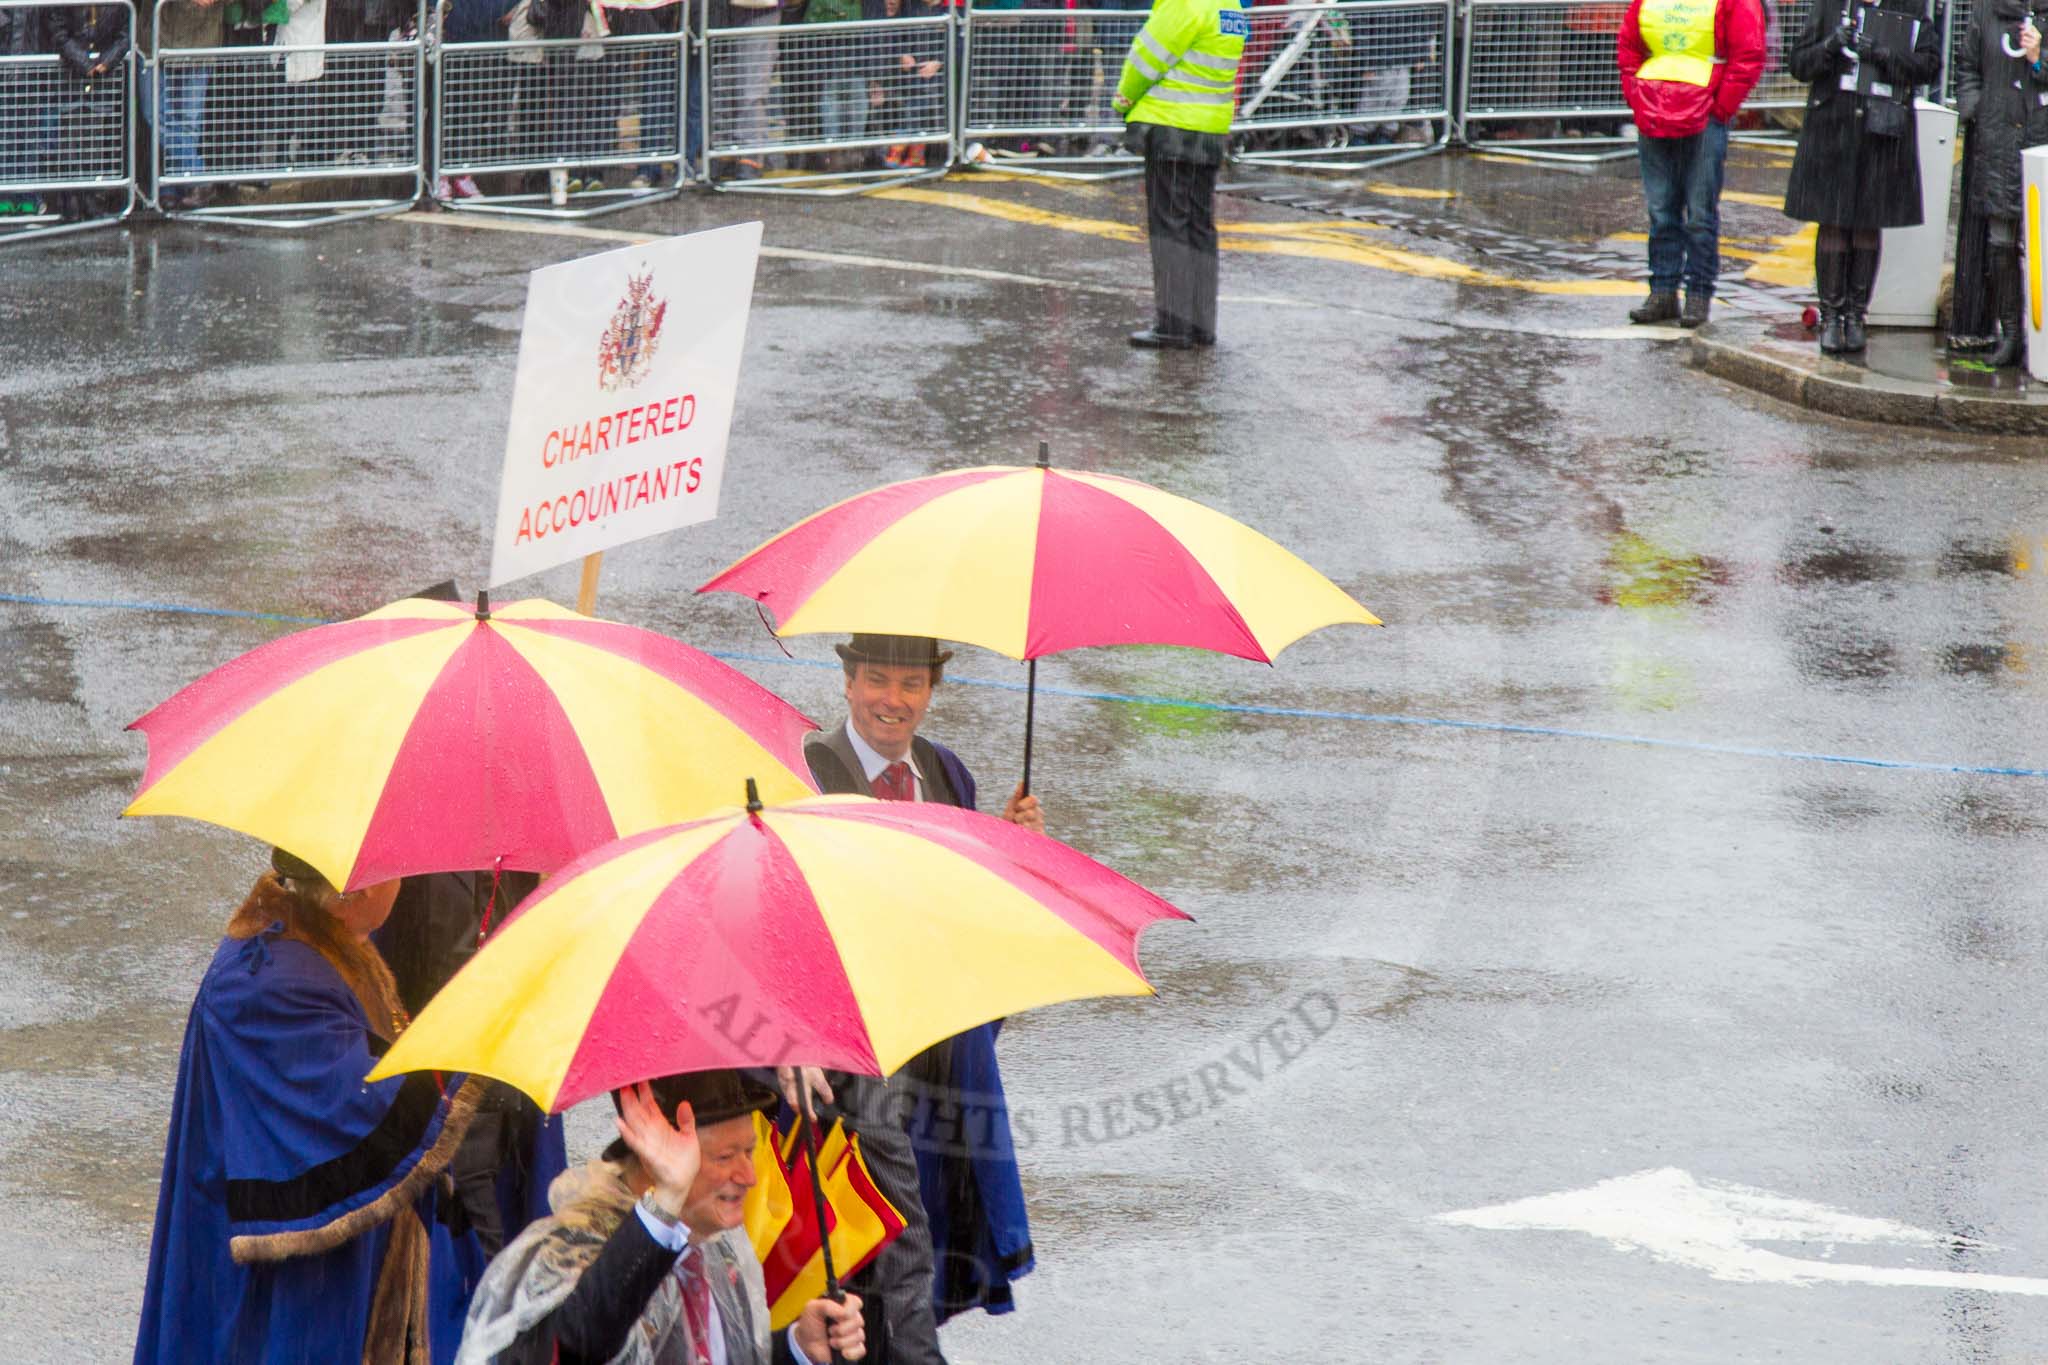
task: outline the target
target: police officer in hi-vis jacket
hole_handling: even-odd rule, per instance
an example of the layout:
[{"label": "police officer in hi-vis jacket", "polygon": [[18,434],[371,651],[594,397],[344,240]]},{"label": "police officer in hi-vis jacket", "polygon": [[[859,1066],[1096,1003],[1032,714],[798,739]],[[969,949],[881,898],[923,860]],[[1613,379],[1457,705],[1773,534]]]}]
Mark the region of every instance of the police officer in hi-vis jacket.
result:
[{"label": "police officer in hi-vis jacket", "polygon": [[1149,235],[1155,291],[1154,324],[1130,336],[1132,345],[1147,348],[1184,349],[1215,344],[1218,268],[1213,202],[1216,174],[1226,155],[1235,106],[1238,68],[1250,21],[1236,0],[1159,0],[1129,50],[1112,105],[1127,120],[1126,145],[1145,159]]}]

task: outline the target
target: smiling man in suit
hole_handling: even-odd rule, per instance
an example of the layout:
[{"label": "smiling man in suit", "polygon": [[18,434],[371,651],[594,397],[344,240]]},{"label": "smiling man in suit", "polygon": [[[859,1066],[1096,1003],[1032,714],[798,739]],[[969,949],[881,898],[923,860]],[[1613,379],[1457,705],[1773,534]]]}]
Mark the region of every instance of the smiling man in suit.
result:
[{"label": "smiling man in suit", "polygon": [[[1033,1254],[994,1046],[1000,1020],[935,1044],[887,1079],[803,1069],[823,1115],[839,1114],[858,1136],[877,1187],[905,1217],[906,1228],[852,1284],[866,1298],[869,1359],[894,1365],[944,1365],[936,1327],[954,1313],[978,1307],[997,1314],[1012,1308],[1010,1282],[1032,1268]],[[976,808],[975,779],[953,751],[919,733],[952,653],[928,637],[857,633],[835,649],[842,660],[848,715],[844,725],[808,736],[805,754],[821,791]],[[1005,804],[1002,818],[1039,833],[1045,831],[1041,806],[1019,783]],[[785,1099],[797,1104],[795,1074],[783,1069]]]}]

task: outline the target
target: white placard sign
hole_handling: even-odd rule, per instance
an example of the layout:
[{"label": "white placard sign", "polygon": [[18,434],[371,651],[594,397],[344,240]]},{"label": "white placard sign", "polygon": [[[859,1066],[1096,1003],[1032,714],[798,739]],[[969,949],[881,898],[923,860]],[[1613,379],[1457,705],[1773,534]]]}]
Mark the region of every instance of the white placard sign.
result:
[{"label": "white placard sign", "polygon": [[754,221],[599,254],[532,272],[521,340],[490,571],[491,587],[621,544],[715,517],[763,225]]}]

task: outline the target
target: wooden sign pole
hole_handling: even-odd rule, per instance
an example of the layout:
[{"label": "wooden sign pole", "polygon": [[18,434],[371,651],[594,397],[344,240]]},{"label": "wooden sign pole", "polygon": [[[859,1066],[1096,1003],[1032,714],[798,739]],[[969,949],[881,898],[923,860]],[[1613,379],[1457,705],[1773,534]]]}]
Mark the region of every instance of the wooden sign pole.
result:
[{"label": "wooden sign pole", "polygon": [[603,555],[602,551],[584,556],[576,609],[581,615],[593,616]]}]

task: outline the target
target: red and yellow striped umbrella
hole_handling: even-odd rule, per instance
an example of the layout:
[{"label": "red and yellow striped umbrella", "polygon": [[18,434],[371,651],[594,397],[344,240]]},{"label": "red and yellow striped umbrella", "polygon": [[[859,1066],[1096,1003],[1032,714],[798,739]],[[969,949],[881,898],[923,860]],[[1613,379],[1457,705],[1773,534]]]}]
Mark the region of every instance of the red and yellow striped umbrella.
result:
[{"label": "red and yellow striped umbrella", "polygon": [[730,812],[623,840],[580,859],[527,901],[417,1016],[370,1077],[430,1069],[483,1073],[513,1085],[550,1111],[651,1076],[724,1067],[810,1064],[874,1075],[890,1074],[925,1047],[976,1025],[1032,1007],[1087,996],[1152,994],[1135,955],[1145,925],[1185,914],[1067,845],[993,817],[940,805],[833,796]]},{"label": "red and yellow striped umbrella", "polygon": [[504,867],[544,873],[618,837],[692,818],[729,801],[736,774],[757,773],[770,799],[789,800],[815,791],[802,752],[803,734],[815,727],[794,708],[725,664],[669,638],[530,599],[491,610],[410,598],[349,621],[302,631],[262,646],[194,682],[131,725],[149,738],[149,759],[139,792],[124,815],[183,815],[241,831],[294,852],[344,889],[426,872]]},{"label": "red and yellow striped umbrella", "polygon": [[1132,479],[1039,466],[966,469],[884,486],[825,509],[765,543],[698,590],[742,592],[774,615],[780,635],[835,631],[921,635],[971,643],[1023,660],[1086,645],[1157,644],[1196,647],[1265,662],[1308,632],[1336,623],[1380,624],[1376,617],[1302,560],[1252,529],[1207,507]]}]

